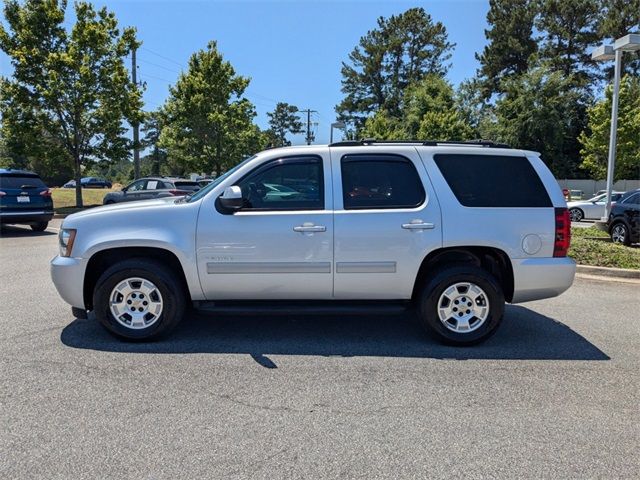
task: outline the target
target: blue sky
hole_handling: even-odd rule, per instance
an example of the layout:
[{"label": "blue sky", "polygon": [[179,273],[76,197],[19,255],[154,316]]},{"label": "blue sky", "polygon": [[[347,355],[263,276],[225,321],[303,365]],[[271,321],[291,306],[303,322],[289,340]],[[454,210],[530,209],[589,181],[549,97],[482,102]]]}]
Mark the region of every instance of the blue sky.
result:
[{"label": "blue sky", "polygon": [[[267,125],[267,112],[273,109],[276,101],[285,101],[303,109],[310,108],[319,112],[314,117],[317,143],[328,142],[330,124],[335,118],[334,106],[341,100],[340,83],[341,63],[365,33],[376,26],[376,18],[399,13],[411,7],[422,6],[434,19],[445,24],[451,42],[456,43],[448,78],[454,85],[473,75],[478,65],[473,55],[487,43],[484,35],[488,2],[484,0],[407,2],[403,1],[372,2],[368,1],[156,1],[112,1],[106,2],[95,1],[97,5],[106,5],[115,12],[121,25],[137,27],[139,39],[144,43],[138,52],[139,78],[148,85],[144,95],[147,110],[156,109],[168,96],[168,86],[175,81],[193,52],[205,47],[208,41],[216,40],[225,58],[230,61],[238,73],[252,78],[246,95],[256,106],[258,114],[256,121],[264,129]],[[3,54],[0,65],[4,73],[9,67],[7,58]],[[71,6],[68,10],[69,24],[72,20]],[[300,137],[294,139],[294,143],[303,143]]]}]

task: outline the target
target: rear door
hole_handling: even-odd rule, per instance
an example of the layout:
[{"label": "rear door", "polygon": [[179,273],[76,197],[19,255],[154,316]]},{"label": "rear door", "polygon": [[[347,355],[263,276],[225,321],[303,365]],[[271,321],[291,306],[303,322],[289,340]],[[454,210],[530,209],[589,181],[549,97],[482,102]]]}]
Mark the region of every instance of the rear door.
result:
[{"label": "rear door", "polygon": [[2,173],[0,176],[0,208],[3,216],[15,215],[28,212],[41,211],[43,213],[52,211],[52,203],[48,188],[38,175],[25,173]]},{"label": "rear door", "polygon": [[411,297],[415,279],[422,260],[431,251],[442,245],[440,208],[426,171],[414,147],[404,147],[398,146],[390,153],[379,147],[371,147],[367,150],[344,147],[331,147],[331,156],[335,197],[334,227],[335,231],[334,298],[339,299],[407,299]]}]

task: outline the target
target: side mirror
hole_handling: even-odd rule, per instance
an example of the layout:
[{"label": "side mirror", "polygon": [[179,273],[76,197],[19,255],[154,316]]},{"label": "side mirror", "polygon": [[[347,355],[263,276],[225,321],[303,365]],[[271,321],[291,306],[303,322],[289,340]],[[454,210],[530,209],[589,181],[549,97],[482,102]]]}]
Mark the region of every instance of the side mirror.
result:
[{"label": "side mirror", "polygon": [[235,186],[226,187],[223,193],[219,198],[220,204],[225,210],[230,211],[237,211],[242,207],[243,203],[242,192],[239,186],[233,185]]}]

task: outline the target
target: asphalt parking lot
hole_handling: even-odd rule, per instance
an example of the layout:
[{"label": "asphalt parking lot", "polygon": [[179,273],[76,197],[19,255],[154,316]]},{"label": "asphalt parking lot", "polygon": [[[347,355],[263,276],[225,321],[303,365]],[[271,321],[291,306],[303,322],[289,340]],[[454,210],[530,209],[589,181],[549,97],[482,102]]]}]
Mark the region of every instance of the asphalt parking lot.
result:
[{"label": "asphalt parking lot", "polygon": [[55,221],[50,230],[38,235],[23,227],[4,228],[0,240],[0,422],[0,478],[124,478],[147,479],[202,478],[638,478],[640,434],[640,284],[580,279],[560,298],[508,307],[502,329],[484,345],[463,349],[441,346],[424,335],[408,314],[396,317],[259,318],[210,318],[193,314],[168,340],[150,344],[124,344],[112,338],[93,320],[76,320],[56,293],[49,276],[48,261],[56,253]]}]

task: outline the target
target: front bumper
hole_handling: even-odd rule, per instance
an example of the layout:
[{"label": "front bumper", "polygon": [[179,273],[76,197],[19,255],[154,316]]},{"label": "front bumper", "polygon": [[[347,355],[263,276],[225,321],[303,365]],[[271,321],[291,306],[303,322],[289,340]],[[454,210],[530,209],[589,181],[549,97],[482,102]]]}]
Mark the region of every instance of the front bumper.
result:
[{"label": "front bumper", "polygon": [[83,290],[84,288],[84,278],[86,266],[86,260],[79,258],[55,256],[51,261],[51,276],[54,284],[58,292],[64,301],[74,307],[85,309]]},{"label": "front bumper", "polygon": [[512,260],[514,279],[514,293],[512,303],[518,303],[558,296],[572,286],[575,277],[576,265],[573,259],[566,257],[560,258],[542,258],[516,259]]}]

